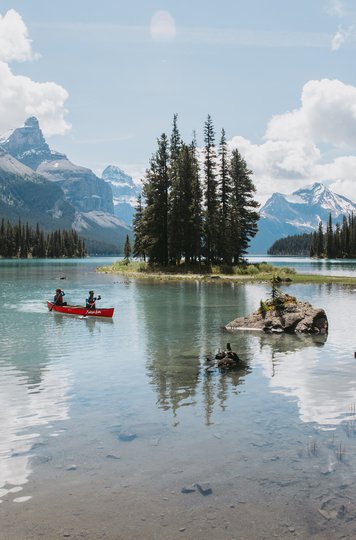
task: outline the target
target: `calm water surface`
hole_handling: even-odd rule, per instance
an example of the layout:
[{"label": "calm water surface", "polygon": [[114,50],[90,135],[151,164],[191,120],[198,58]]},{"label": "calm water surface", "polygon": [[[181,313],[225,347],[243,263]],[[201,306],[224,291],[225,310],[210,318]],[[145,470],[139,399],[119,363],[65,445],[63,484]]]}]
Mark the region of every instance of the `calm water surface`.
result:
[{"label": "calm water surface", "polygon": [[[292,336],[270,336],[247,332],[227,333],[221,327],[231,320],[254,310],[269,291],[265,284],[160,283],[95,273],[102,260],[90,259],[83,261],[0,261],[1,298],[0,343],[0,513],[4,510],[9,538],[18,536],[17,513],[28,507],[27,520],[46,504],[51,512],[50,497],[67,499],[79,485],[90,493],[88,504],[96,505],[109,490],[108,501],[125,489],[132,508],[141,498],[161,497],[165,508],[154,522],[151,511],[134,530],[144,538],[174,538],[188,531],[187,538],[236,538],[231,526],[234,517],[225,518],[227,510],[253,515],[254,533],[248,526],[241,538],[267,538],[298,534],[300,538],[355,538],[356,496],[356,370],[355,311],[356,287],[333,285],[289,285],[288,292],[326,310],[331,330],[327,339]],[[113,321],[74,318],[48,312],[45,302],[59,285],[65,290],[68,303],[83,303],[89,288],[102,295],[101,307],[116,307]],[[228,342],[244,361],[239,371],[206,373],[206,357],[210,358]],[[181,494],[181,489],[197,482],[209,482],[214,494],[204,497],[197,493]],[[356,273],[356,262],[330,265],[330,273]],[[262,526],[257,515],[271,516],[270,505],[276,504],[274,522]],[[192,513],[191,503],[199,504],[189,526],[182,517]],[[72,497],[71,505],[83,505],[83,499]],[[307,267],[308,260],[295,262]],[[317,271],[313,261],[308,270]]]}]

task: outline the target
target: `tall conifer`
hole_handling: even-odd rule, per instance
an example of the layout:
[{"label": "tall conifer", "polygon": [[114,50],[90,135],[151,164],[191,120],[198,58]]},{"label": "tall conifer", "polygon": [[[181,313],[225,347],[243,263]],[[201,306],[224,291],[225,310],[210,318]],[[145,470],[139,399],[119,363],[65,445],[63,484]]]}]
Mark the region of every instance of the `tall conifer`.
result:
[{"label": "tall conifer", "polygon": [[257,224],[259,217],[257,210],[259,203],[253,199],[256,190],[251,178],[252,172],[247,166],[246,162],[242,157],[237,149],[233,149],[230,164],[230,172],[232,183],[232,197],[231,210],[232,236],[233,243],[232,250],[232,259],[234,264],[238,264],[246,254],[250,239],[254,237],[258,229]]},{"label": "tall conifer", "polygon": [[204,224],[204,254],[208,263],[213,263],[217,260],[218,238],[219,212],[217,193],[216,164],[215,133],[213,123],[209,114],[204,126],[204,197],[205,201]]}]

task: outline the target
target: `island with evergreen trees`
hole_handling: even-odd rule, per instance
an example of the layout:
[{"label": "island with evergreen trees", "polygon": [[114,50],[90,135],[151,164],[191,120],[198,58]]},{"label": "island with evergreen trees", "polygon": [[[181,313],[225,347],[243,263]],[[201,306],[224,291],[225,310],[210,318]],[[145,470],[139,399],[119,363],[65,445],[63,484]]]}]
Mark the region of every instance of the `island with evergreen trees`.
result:
[{"label": "island with evergreen trees", "polygon": [[352,278],[335,278],[324,276],[297,275],[293,269],[274,267],[268,263],[248,264],[246,258],[250,240],[255,236],[258,229],[258,203],[254,198],[256,190],[252,180],[252,172],[236,147],[229,153],[227,145],[225,132],[222,128],[218,146],[215,142],[216,134],[210,114],[204,125],[204,148],[198,151],[195,135],[188,144],[182,140],[177,123],[177,115],[174,115],[172,131],[169,138],[164,132],[157,140],[157,150],[152,156],[143,179],[143,193],[138,198],[133,224],[134,242],[132,247],[127,235],[124,247],[125,259],[110,266],[98,268],[98,271],[162,279],[207,279],[270,280],[277,272],[281,280],[287,281],[309,282],[318,280],[352,282]]}]

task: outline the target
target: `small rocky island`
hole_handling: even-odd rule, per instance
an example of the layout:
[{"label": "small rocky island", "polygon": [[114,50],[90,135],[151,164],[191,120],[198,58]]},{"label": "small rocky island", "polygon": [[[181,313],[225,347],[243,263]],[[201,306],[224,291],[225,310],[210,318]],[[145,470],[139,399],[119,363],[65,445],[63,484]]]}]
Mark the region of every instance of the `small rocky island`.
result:
[{"label": "small rocky island", "polygon": [[314,308],[310,303],[297,300],[295,297],[280,292],[277,287],[276,282],[272,281],[272,289],[271,298],[265,302],[261,300],[259,309],[250,315],[244,317],[240,317],[228,323],[225,327],[228,330],[259,330],[269,333],[292,333],[315,334],[328,334],[328,322],[326,314],[324,310],[320,308]]}]

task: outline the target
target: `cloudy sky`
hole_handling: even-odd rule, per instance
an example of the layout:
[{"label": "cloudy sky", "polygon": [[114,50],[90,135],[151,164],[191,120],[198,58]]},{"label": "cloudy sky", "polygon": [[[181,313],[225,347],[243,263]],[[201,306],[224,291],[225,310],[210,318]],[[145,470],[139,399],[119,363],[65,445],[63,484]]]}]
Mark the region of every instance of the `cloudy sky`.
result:
[{"label": "cloudy sky", "polygon": [[286,193],[316,181],[323,181],[337,192],[356,200],[356,73],[355,66],[356,38],[356,4],[354,0],[300,0],[296,2],[281,0],[192,0],[103,0],[99,2],[84,0],[53,2],[46,0],[1,0],[0,5],[0,133],[22,124],[28,116],[37,115],[50,145],[57,150],[65,152],[72,161],[100,173],[108,164],[116,164],[138,179],[156,148],[156,138],[163,132],[170,133],[173,115],[177,112],[180,131],[185,140],[190,141],[194,130],[197,134],[198,144],[202,144],[203,125],[208,113],[212,116],[218,139],[223,126],[231,145],[239,149],[253,172],[259,200],[264,201],[274,190]]}]

